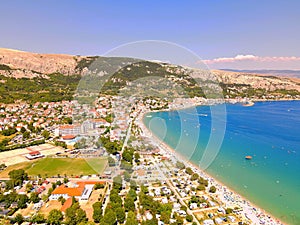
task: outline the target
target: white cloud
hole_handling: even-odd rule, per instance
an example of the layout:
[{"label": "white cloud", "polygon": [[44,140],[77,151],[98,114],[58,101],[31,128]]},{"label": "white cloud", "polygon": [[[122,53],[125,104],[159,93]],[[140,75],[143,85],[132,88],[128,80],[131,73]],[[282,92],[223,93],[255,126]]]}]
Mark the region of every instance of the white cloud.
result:
[{"label": "white cloud", "polygon": [[250,55],[238,55],[234,57],[228,57],[218,58],[207,60],[203,60],[203,62],[210,66],[214,68],[238,68],[242,69],[247,68],[256,69],[256,68],[283,69],[300,69],[300,57],[290,56],[292,57],[263,57],[252,55],[248,54]]}]

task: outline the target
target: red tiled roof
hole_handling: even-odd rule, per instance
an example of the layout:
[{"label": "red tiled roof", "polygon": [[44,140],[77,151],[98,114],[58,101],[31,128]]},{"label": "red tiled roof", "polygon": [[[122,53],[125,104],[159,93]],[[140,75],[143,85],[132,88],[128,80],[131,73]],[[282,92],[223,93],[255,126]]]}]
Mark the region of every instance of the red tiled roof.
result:
[{"label": "red tiled roof", "polygon": [[65,135],[61,137],[65,140],[70,140],[75,138],[77,136],[73,135]]},{"label": "red tiled roof", "polygon": [[29,154],[33,156],[33,155],[37,155],[42,154],[38,151],[33,151],[29,153]]},{"label": "red tiled roof", "polygon": [[106,123],[108,122],[104,119],[100,118],[98,119],[94,119],[91,121],[96,122],[101,122]]},{"label": "red tiled roof", "polygon": [[68,198],[65,202],[63,206],[62,206],[60,210],[63,212],[64,212],[69,208],[72,206],[72,198]]},{"label": "red tiled roof", "polygon": [[80,127],[80,125],[62,125],[58,128],[63,129],[73,129],[77,127]]},{"label": "red tiled roof", "polygon": [[66,187],[65,185],[62,185],[56,188],[52,193],[53,194],[66,194],[71,197],[76,196],[81,196],[84,189],[84,183],[82,186],[82,184],[77,187],[73,188]]},{"label": "red tiled roof", "polygon": [[79,185],[83,185],[84,186],[90,184],[104,184],[107,182],[105,181],[80,181],[76,183]]}]

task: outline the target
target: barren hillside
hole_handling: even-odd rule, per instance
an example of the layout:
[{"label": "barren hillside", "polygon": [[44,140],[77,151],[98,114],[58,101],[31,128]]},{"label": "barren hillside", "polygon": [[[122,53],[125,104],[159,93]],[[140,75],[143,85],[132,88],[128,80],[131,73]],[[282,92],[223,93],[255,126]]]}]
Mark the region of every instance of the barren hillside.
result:
[{"label": "barren hillside", "polygon": [[1,71],[2,75],[10,76],[17,78],[23,77],[30,78],[35,77],[41,74],[61,73],[65,75],[70,75],[76,73],[76,67],[78,63],[83,57],[74,56],[70,55],[54,54],[42,54],[26,52],[16,50],[6,49],[0,48],[0,64],[6,65],[13,70],[9,70]]}]

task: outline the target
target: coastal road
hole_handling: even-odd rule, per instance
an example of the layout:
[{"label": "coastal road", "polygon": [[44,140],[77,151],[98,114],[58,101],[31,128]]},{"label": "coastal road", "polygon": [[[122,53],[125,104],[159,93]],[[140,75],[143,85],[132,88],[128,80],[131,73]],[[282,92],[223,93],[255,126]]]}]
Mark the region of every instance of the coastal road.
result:
[{"label": "coastal road", "polygon": [[131,119],[128,127],[126,136],[121,150],[121,154],[122,154],[124,150],[127,145],[127,143],[129,139],[131,134],[132,121]]}]

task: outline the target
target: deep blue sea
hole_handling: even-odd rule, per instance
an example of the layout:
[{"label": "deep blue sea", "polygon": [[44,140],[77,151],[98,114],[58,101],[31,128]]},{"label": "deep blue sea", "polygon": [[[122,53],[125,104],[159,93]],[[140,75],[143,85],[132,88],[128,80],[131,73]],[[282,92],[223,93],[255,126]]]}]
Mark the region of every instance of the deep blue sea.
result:
[{"label": "deep blue sea", "polygon": [[[144,122],[151,131],[171,147],[194,163],[198,165],[208,173],[223,183],[273,215],[290,224],[300,224],[300,101],[282,101],[278,102],[257,102],[254,106],[248,107],[238,104],[231,104],[211,106],[201,106],[177,111],[148,113],[144,118]],[[247,155],[252,156],[252,160],[244,160]],[[223,142],[221,136],[225,131]],[[220,141],[220,148],[217,147]]]}]

